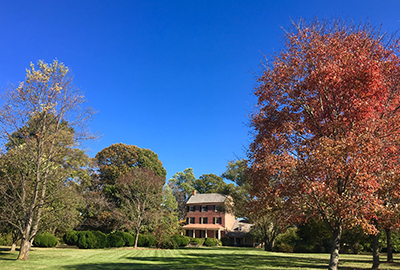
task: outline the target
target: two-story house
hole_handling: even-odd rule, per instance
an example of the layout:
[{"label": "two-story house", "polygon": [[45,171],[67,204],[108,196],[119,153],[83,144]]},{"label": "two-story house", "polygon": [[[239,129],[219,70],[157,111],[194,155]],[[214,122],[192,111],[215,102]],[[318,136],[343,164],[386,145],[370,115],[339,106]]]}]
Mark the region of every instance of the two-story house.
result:
[{"label": "two-story house", "polygon": [[231,197],[215,193],[207,194],[197,194],[194,190],[187,203],[187,212],[186,225],[182,228],[186,230],[186,235],[195,238],[215,238],[219,239],[232,229],[235,222],[235,216],[231,213],[224,211],[220,211],[221,209],[225,209],[226,204],[232,203]]}]

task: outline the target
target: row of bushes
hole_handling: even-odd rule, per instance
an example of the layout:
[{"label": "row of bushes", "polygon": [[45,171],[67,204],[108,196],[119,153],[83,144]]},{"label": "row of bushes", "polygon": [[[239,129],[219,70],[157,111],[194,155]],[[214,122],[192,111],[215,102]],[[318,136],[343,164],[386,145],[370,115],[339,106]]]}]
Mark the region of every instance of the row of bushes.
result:
[{"label": "row of bushes", "polygon": [[[66,233],[63,238],[65,243],[69,245],[75,245],[83,249],[90,249],[112,247],[122,247],[126,246],[129,247],[134,246],[135,239],[135,235],[125,232],[118,232],[107,234],[107,235],[99,231],[75,231],[71,230]],[[190,238],[186,236],[180,235],[165,236],[163,239],[157,242],[154,236],[146,234],[139,234],[137,247],[154,247],[166,249],[174,249],[187,246],[189,244],[200,246],[204,244],[206,246],[218,246],[222,244],[218,239],[210,238]]]},{"label": "row of bushes", "polygon": [[[288,228],[285,232],[278,235],[275,240],[274,251],[284,252],[307,253],[330,253],[332,237],[330,231],[325,226],[322,221],[315,220],[295,228]],[[364,252],[372,252],[372,236],[365,234],[361,227],[356,227],[344,231],[341,241],[341,253],[356,254]],[[400,231],[396,231],[392,233],[392,241],[394,252],[400,252]],[[382,229],[379,234],[379,241],[380,251],[385,252],[387,244],[385,232]]]}]

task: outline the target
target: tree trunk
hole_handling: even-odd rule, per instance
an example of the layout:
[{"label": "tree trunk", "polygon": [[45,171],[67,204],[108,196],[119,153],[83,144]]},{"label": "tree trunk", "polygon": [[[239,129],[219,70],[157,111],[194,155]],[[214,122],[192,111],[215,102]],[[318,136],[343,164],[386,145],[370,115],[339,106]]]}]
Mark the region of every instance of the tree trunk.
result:
[{"label": "tree trunk", "polygon": [[29,253],[31,244],[29,240],[30,239],[23,238],[21,241],[20,251],[17,260],[28,260],[29,258]]},{"label": "tree trunk", "polygon": [[337,270],[338,268],[339,257],[340,245],[342,233],[342,226],[339,226],[339,228],[333,232],[333,239],[331,253],[329,267],[328,269],[331,270]]},{"label": "tree trunk", "polygon": [[13,242],[11,247],[10,252],[15,252],[16,250],[16,244],[17,243]]},{"label": "tree trunk", "polygon": [[136,235],[135,240],[134,248],[137,248],[137,246],[139,235],[139,231],[141,230],[137,229],[136,231]]},{"label": "tree trunk", "polygon": [[[379,258],[379,237],[378,232],[377,234],[373,236],[373,264],[372,269],[376,269],[379,268],[380,263]],[[375,226],[376,230],[378,227],[378,222],[375,220],[373,220],[373,222]]]},{"label": "tree trunk", "polygon": [[393,262],[393,249],[391,233],[391,229],[389,228],[385,228],[385,231],[387,239],[387,262]]}]

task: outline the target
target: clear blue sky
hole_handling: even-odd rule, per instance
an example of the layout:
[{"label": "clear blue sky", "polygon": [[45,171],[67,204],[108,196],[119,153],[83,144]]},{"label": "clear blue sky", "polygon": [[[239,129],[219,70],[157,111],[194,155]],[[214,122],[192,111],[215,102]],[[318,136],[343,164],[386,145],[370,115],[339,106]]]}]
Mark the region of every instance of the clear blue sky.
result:
[{"label": "clear blue sky", "polygon": [[282,27],[289,27],[291,19],[296,20],[301,17],[311,19],[316,16],[327,19],[341,17],[358,21],[367,19],[385,31],[394,32],[400,30],[400,1],[395,0],[367,1],[309,1],[305,0],[265,1],[174,0],[156,1],[147,0],[135,1],[102,0],[34,1],[4,0],[0,4],[0,86],[2,90],[10,83],[16,83],[24,79],[25,71],[31,61],[35,63],[40,59],[50,62],[56,58],[64,63],[72,70],[75,84],[84,91],[89,105],[98,112],[90,126],[92,130],[100,132],[102,136],[98,141],[85,144],[90,148],[89,155],[93,157],[104,148],[120,142],[150,149],[157,153],[167,171],[167,179],[177,172],[192,166],[197,177],[207,173],[221,174],[230,160],[246,156],[246,149],[251,141],[247,124],[249,114],[255,101],[252,92],[254,85],[254,72],[258,72],[262,54],[272,54],[281,48]]}]

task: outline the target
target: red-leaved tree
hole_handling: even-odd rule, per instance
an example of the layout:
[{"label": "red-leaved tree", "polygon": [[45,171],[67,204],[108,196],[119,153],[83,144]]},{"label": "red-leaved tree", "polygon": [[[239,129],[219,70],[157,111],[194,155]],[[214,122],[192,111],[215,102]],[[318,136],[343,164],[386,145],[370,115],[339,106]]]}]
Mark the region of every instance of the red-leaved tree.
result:
[{"label": "red-leaved tree", "polygon": [[390,174],[390,181],[399,181],[392,175],[399,171],[398,155],[400,132],[399,106],[400,66],[398,40],[385,38],[368,25],[356,26],[342,21],[326,22],[315,20],[310,23],[301,20],[285,33],[284,48],[270,60],[265,62],[254,93],[258,98],[255,112],[251,115],[251,122],[254,129],[254,140],[250,147],[253,195],[263,200],[268,207],[276,207],[275,202],[283,204],[283,211],[291,221],[298,222],[312,216],[319,216],[333,234],[333,241],[329,269],[337,269],[341,237],[344,229],[360,224],[367,233],[376,234],[378,230],[370,221],[378,220],[384,206],[382,199],[378,194]]}]

